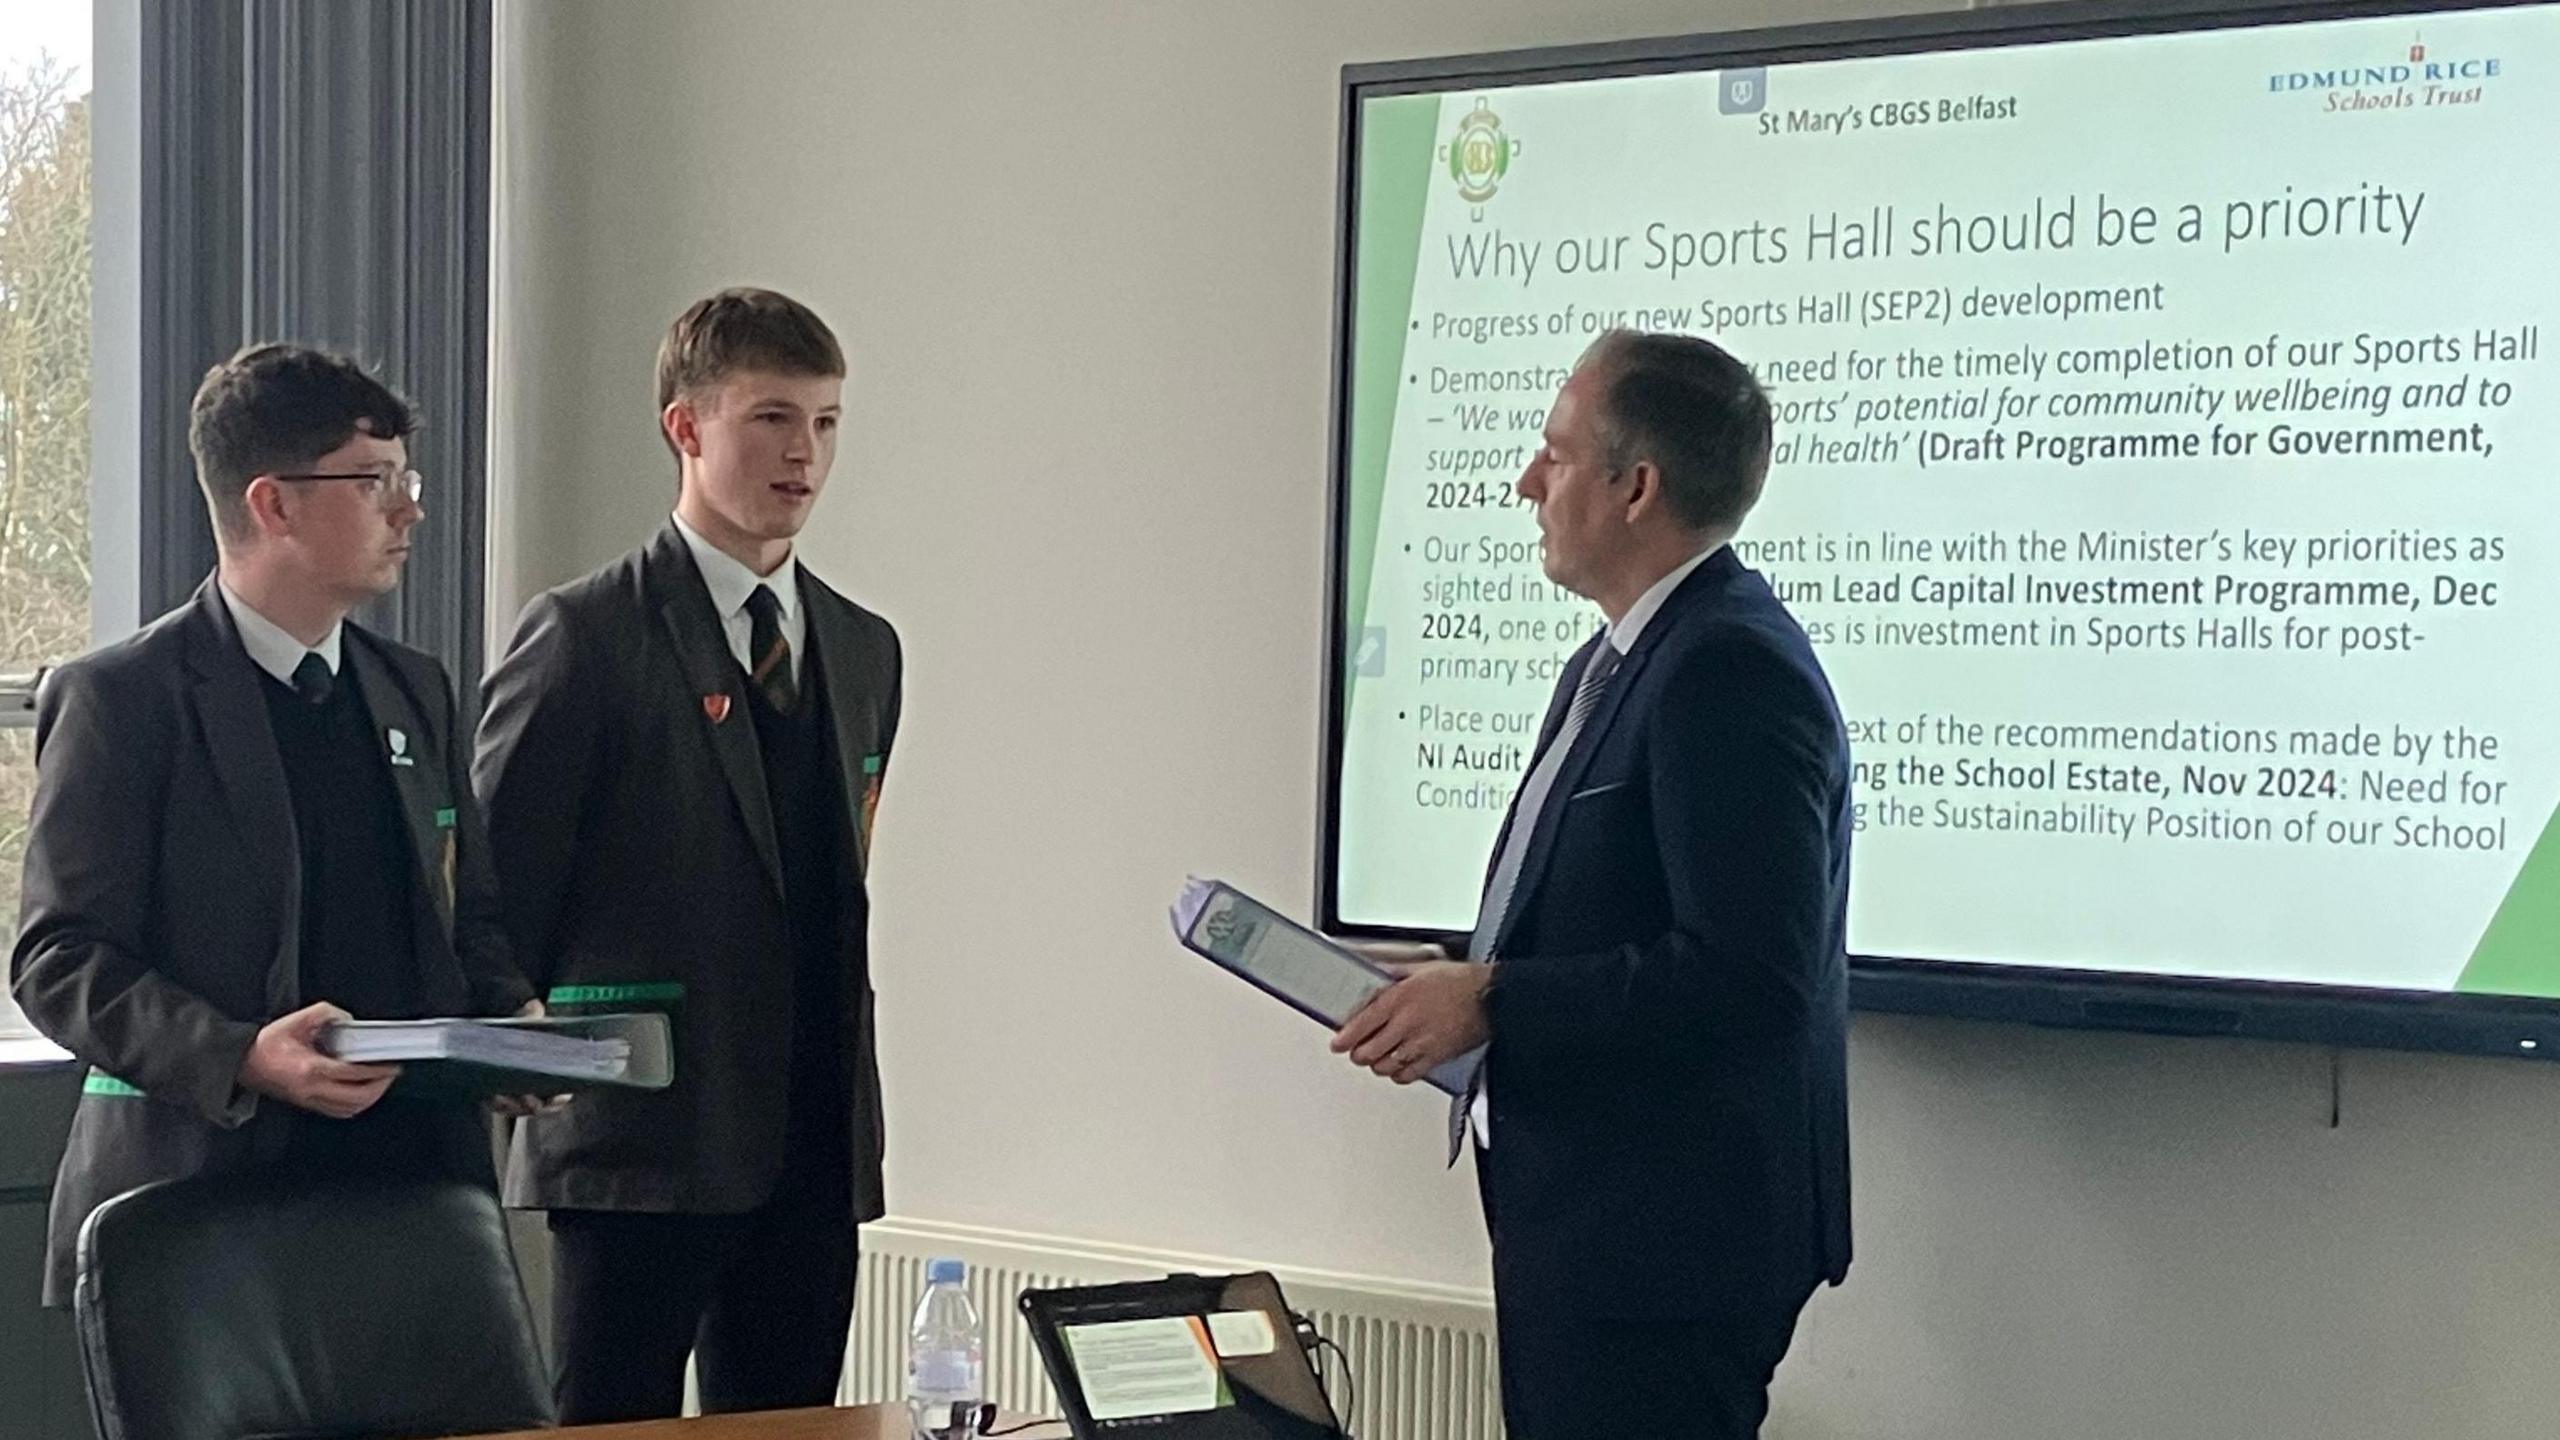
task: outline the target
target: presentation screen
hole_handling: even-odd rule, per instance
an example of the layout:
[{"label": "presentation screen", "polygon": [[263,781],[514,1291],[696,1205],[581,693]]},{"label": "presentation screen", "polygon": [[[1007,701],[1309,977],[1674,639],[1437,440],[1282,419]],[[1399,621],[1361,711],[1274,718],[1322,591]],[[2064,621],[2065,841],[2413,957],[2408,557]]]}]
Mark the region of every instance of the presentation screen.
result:
[{"label": "presentation screen", "polygon": [[1604,617],[1545,577],[1533,513],[1514,488],[1568,368],[1610,326],[1708,336],[1752,366],[1774,400],[1776,453],[1764,497],[1734,545],[1800,619],[1835,685],[1854,756],[1853,988],[1859,1004],[2039,1021],[2534,1054],[2560,1045],[2560,5],[2179,10],[2053,6],[1570,50],[1351,67],[1345,74],[1322,919],[1351,934],[1470,929],[1489,853],[1564,664]]}]

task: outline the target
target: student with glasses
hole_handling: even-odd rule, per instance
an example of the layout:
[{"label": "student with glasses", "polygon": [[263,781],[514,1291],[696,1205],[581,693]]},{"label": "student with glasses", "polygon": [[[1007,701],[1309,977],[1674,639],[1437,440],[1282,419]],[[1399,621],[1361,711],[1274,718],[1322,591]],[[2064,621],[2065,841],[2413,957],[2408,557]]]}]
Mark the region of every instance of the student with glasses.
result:
[{"label": "student with glasses", "polygon": [[409,507],[417,507],[422,518],[423,477],[415,469],[401,469],[386,464],[367,468],[326,472],[284,474],[272,477],[279,482],[292,483],[332,481],[356,482],[355,489],[370,498],[386,513],[397,514]]},{"label": "student with glasses", "polygon": [[151,1180],[258,1167],[495,1181],[486,1126],[474,1104],[403,1095],[397,1067],[343,1063],[322,1052],[319,1032],[335,1020],[540,1011],[508,953],[451,683],[434,658],[364,630],[348,614],[398,584],[424,511],[404,440],[417,426],[411,406],[348,358],[274,343],[245,349],[209,372],[192,405],[190,441],[218,540],[219,566],[189,601],[131,638],[63,666],[39,694],[35,790],[12,992],[33,1024],[91,1066],[53,1195],[46,1303],[68,1304],[81,1223],[100,1202]]}]

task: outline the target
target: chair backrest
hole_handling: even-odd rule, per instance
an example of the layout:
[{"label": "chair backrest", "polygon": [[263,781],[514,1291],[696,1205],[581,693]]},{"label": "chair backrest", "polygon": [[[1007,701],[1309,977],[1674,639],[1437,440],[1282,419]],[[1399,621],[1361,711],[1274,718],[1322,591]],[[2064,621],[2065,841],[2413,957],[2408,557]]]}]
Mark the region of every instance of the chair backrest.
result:
[{"label": "chair backrest", "polygon": [[555,1415],[514,1255],[495,1194],[467,1183],[365,1182],[267,1175],[189,1179],[145,1186],[110,1200],[89,1217],[79,1237],[75,1309],[93,1413],[101,1440],[337,1440],[458,1435],[548,1426]]}]

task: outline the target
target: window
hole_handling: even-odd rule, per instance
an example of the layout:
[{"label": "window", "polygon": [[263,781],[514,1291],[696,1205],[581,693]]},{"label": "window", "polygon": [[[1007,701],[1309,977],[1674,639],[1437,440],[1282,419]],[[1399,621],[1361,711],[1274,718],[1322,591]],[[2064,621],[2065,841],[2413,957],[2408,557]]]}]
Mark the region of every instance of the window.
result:
[{"label": "window", "polygon": [[[40,668],[78,654],[91,646],[91,110],[89,0],[0,0],[9,21],[0,31],[0,911],[14,940],[24,842],[34,778],[31,680]],[[0,1035],[24,1031],[23,1019],[0,995]]]}]

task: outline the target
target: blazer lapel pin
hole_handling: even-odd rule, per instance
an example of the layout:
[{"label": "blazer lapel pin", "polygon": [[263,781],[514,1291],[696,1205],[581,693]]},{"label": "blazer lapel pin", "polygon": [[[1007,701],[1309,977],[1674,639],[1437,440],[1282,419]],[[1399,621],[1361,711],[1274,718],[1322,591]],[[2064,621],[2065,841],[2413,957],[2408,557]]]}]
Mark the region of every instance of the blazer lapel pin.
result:
[{"label": "blazer lapel pin", "polygon": [[715,692],[702,695],[701,701],[703,712],[712,724],[717,725],[725,721],[731,711],[731,698],[726,692]]}]

